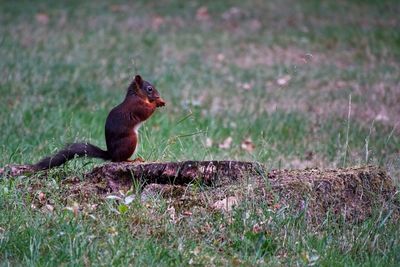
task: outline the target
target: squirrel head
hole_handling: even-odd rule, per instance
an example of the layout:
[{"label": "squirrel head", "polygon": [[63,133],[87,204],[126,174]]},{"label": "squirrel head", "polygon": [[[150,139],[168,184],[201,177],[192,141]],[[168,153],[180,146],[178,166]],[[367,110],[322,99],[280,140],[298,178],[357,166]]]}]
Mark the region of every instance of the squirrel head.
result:
[{"label": "squirrel head", "polygon": [[160,107],[165,105],[165,101],[161,98],[159,93],[155,87],[150,83],[147,81],[143,80],[141,76],[140,75],[136,75],[132,84],[134,86],[134,90],[136,94],[144,100],[151,103],[155,103],[157,107]]}]

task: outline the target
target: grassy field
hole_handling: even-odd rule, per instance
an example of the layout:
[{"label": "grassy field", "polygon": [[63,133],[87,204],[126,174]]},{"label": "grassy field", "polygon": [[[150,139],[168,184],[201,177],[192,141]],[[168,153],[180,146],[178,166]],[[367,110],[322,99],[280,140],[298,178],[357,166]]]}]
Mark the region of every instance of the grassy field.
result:
[{"label": "grassy field", "polygon": [[[136,70],[147,80],[154,82],[168,104],[140,128],[140,145],[137,155],[148,161],[162,161],[220,159],[257,160],[269,168],[342,167],[360,164],[377,164],[387,169],[398,186],[400,179],[400,6],[396,1],[293,1],[184,1],[136,1],[132,3],[99,1],[88,2],[78,1],[0,1],[0,167],[10,163],[31,163],[61,148],[65,143],[85,140],[105,148],[104,123],[109,110],[120,102]],[[160,265],[258,265],[395,266],[400,260],[400,229],[388,215],[380,213],[363,223],[355,225],[332,223],[328,217],[318,231],[309,225],[303,216],[271,211],[266,204],[243,201],[232,213],[194,211],[192,216],[172,220],[168,201],[160,198],[144,202],[135,199],[123,213],[115,200],[101,200],[95,196],[82,203],[66,196],[61,183],[64,177],[81,174],[101,161],[87,159],[73,161],[50,172],[45,181],[38,176],[0,179],[0,265],[6,265]],[[262,222],[268,225],[268,231],[256,233],[253,226]],[[45,196],[49,206],[39,208],[35,203]],[[33,189],[40,184],[40,192]]]}]

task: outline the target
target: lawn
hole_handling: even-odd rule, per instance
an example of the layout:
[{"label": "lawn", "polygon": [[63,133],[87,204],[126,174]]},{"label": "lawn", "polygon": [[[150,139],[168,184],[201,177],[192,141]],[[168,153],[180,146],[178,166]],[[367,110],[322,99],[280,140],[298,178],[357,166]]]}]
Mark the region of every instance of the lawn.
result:
[{"label": "lawn", "polygon": [[[68,142],[88,141],[105,149],[104,124],[109,111],[122,101],[127,87],[137,72],[154,84],[168,104],[152,116],[140,129],[140,145],[136,155],[148,161],[165,161],[226,159],[259,161],[269,168],[332,168],[372,164],[386,169],[396,185],[400,185],[400,15],[400,5],[395,1],[319,1],[315,0],[249,1],[141,1],[130,2],[85,1],[1,1],[0,6],[0,153],[0,167],[10,163],[32,163],[60,149]],[[62,180],[68,176],[82,177],[83,173],[102,161],[82,158],[50,171],[45,179],[41,175],[23,176],[0,180],[0,265],[173,265],[310,265],[341,266],[346,265],[395,266],[400,260],[400,231],[391,213],[376,212],[369,220],[355,225],[327,218],[318,228],[308,224],[304,214],[291,214],[284,209],[272,210],[265,204],[246,199],[229,213],[195,209],[187,217],[171,208],[169,201],[160,197],[143,201],[136,199],[125,208],[113,199],[101,199],[95,195],[83,199],[67,195]],[[254,226],[264,224],[264,231],[254,231]]]}]

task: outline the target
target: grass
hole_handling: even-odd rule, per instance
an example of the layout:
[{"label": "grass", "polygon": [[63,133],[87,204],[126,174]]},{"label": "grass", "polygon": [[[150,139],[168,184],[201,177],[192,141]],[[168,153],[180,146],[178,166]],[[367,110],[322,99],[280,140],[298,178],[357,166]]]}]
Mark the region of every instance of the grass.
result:
[{"label": "grass", "polygon": [[[2,1],[0,8],[0,138],[0,166],[10,163],[31,163],[61,148],[67,142],[87,140],[104,148],[104,122],[109,110],[121,101],[136,69],[147,79],[154,82],[168,104],[161,112],[157,112],[140,130],[140,145],[137,155],[149,161],[223,159],[257,160],[272,168],[339,167],[357,164],[377,164],[387,169],[397,185],[400,177],[399,63],[400,57],[398,5],[395,1],[256,1],[170,1],[138,1],[131,3],[98,1],[94,3],[39,1]],[[51,172],[45,180],[35,177],[0,180],[0,260],[3,265],[190,265],[371,265],[394,266],[399,261],[400,231],[385,215],[379,213],[360,225],[336,224],[329,219],[317,230],[308,226],[304,218],[281,210],[273,212],[265,205],[246,200],[230,214],[211,213],[199,210],[176,221],[172,220],[167,199],[156,198],[147,203],[134,201],[125,214],[117,213],[118,204],[113,200],[101,201],[95,196],[77,204],[63,194],[62,178],[81,174],[100,162],[96,160],[75,160]],[[55,211],[32,205],[38,201],[38,183]],[[251,154],[240,147],[243,140],[250,137],[256,148]],[[223,150],[218,145],[230,136],[233,140],[231,147]],[[267,226],[262,232],[254,233],[253,226],[262,222]],[[201,6],[206,6],[208,15],[195,15]],[[206,147],[207,137],[213,141],[213,147]],[[287,80],[280,86],[277,81],[283,76]],[[350,93],[352,112],[348,118]],[[79,213],[73,212],[75,205],[79,205]]]}]

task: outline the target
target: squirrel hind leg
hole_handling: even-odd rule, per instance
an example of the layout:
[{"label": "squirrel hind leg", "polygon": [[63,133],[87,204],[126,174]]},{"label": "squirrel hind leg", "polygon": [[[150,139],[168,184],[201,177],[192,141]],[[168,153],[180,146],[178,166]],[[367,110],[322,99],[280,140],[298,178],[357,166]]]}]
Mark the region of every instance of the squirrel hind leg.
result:
[{"label": "squirrel hind leg", "polygon": [[137,141],[136,136],[135,134],[134,138],[131,137],[119,139],[120,140],[114,140],[111,145],[107,145],[109,149],[108,152],[110,154],[112,162],[123,162],[129,160],[130,157],[134,154],[136,147]]},{"label": "squirrel hind leg", "polygon": [[133,154],[133,149],[131,150],[126,149],[122,151],[121,150],[116,153],[113,154],[111,160],[113,162],[127,162],[131,160],[129,159]]}]

